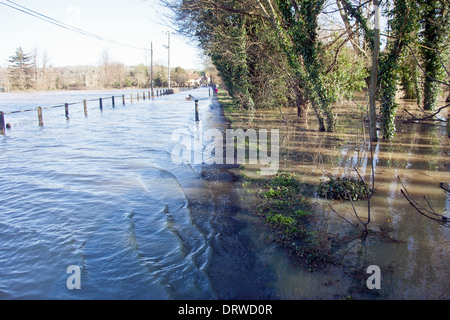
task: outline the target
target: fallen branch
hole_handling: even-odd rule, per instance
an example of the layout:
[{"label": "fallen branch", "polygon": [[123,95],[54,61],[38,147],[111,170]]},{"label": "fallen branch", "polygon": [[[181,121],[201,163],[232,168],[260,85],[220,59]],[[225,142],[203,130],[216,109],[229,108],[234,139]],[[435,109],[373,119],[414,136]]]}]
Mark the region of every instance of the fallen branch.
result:
[{"label": "fallen branch", "polygon": [[410,51],[416,63],[422,71],[426,77],[430,79],[431,81],[439,83],[444,85],[448,87],[450,87],[450,83],[441,81],[430,76],[426,71],[421,65],[416,57],[412,48],[406,43],[404,44],[407,46]]},{"label": "fallen branch", "polygon": [[[401,191],[402,194],[412,207],[423,216],[429,219],[437,222],[442,225],[446,227],[450,227],[450,219],[440,214],[436,213],[424,195],[424,198],[429,208],[426,208],[420,204],[411,196],[402,182],[399,176],[397,176],[399,182],[403,188]],[[449,194],[449,189],[443,187],[443,184],[441,184],[441,188],[444,189]]]},{"label": "fallen branch", "polygon": [[425,117],[418,118],[412,114],[406,109],[403,110],[411,116],[411,119],[406,120],[410,122],[413,121],[426,121],[430,120],[435,121],[440,121],[445,122],[448,120],[438,119],[434,119],[434,117],[438,114],[444,109],[450,107],[450,104],[448,104],[438,109],[432,114],[424,116]]}]

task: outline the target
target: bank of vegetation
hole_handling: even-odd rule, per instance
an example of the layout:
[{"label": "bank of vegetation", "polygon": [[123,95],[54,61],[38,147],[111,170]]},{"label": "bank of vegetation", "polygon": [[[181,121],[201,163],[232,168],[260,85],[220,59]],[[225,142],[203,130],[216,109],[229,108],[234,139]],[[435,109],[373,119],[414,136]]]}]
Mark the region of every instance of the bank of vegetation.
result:
[{"label": "bank of vegetation", "polygon": [[[250,198],[248,209],[254,216],[258,217],[265,227],[271,231],[270,241],[287,250],[288,254],[295,262],[299,263],[309,270],[313,271],[326,268],[328,264],[335,265],[341,264],[338,247],[348,239],[332,235],[324,229],[322,223],[323,215],[319,214],[311,203],[311,199],[316,195],[325,199],[331,199],[339,201],[351,200],[355,201],[368,199],[370,187],[362,180],[343,178],[331,178],[315,186],[307,184],[302,181],[302,176],[294,171],[281,169],[275,176],[261,176],[259,165],[253,166],[243,164],[239,169],[241,196]],[[231,127],[237,128],[249,121],[249,116],[246,111],[241,109],[226,92],[219,92],[218,99],[224,111],[225,117]],[[276,112],[263,113],[268,117],[257,120],[256,126],[264,126],[272,122]],[[363,232],[353,232],[351,237],[356,238],[363,236]],[[279,153],[284,154],[284,145]]]},{"label": "bank of vegetation", "polygon": [[316,117],[320,131],[335,132],[337,119],[334,108],[336,104],[352,97],[355,91],[368,91],[367,115],[372,142],[379,138],[390,139],[396,134],[395,121],[398,109],[397,94],[402,91],[406,98],[413,99],[426,111],[438,109],[438,96],[449,88],[449,48],[450,6],[447,0],[366,1],[354,0],[249,0],[241,1],[219,0],[162,0],[173,12],[173,21],[179,32],[196,41],[217,69],[231,97],[250,114],[257,108],[272,108],[285,107],[296,108],[299,117],[304,117],[310,110]]},{"label": "bank of vegetation", "polygon": [[[450,3],[445,0],[422,1],[296,0],[250,0],[240,1],[218,0],[162,0],[172,10],[174,23],[180,32],[190,39],[197,41],[219,74],[223,85],[218,95],[230,125],[239,128],[254,128],[258,126],[273,128],[283,126],[286,140],[290,126],[294,132],[301,130],[333,133],[339,144],[339,122],[353,118],[360,123],[361,141],[370,145],[368,168],[373,162],[373,144],[379,140],[390,142],[397,133],[396,123],[399,119],[399,99],[406,99],[417,108],[419,116],[414,121],[442,119],[441,112],[449,106],[441,101],[449,100],[450,41],[447,30],[450,26]],[[316,181],[314,186],[303,183],[301,177],[287,167],[275,176],[247,175],[252,169],[242,168],[242,191],[254,200],[249,208],[272,232],[269,240],[287,249],[290,256],[311,271],[333,265],[338,265],[355,277],[366,278],[365,271],[345,261],[346,247],[355,237],[365,243],[370,236],[394,243],[401,242],[381,228],[372,228],[371,217],[372,197],[376,192],[374,173],[361,177],[356,167],[351,177],[334,177],[326,172],[327,180]],[[308,199],[320,197],[331,200],[329,213],[334,213],[351,231],[340,235],[331,233],[326,228],[326,213],[317,214]],[[334,209],[331,201],[351,203],[351,218]],[[343,105],[352,105],[355,110],[347,110],[341,118],[337,116]],[[366,203],[365,213],[355,208],[357,200]],[[307,118],[315,118],[314,128],[308,127]],[[358,102],[347,103],[357,96]],[[370,182],[363,179],[370,175]]]}]

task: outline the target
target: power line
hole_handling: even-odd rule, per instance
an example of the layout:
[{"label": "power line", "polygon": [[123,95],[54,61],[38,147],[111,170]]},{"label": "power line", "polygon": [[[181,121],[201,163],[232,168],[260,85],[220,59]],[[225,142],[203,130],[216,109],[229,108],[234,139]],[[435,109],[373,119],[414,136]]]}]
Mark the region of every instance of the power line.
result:
[{"label": "power line", "polygon": [[117,45],[130,48],[141,50],[148,51],[149,49],[126,44],[113,40],[103,37],[76,27],[65,23],[50,17],[28,8],[9,0],[5,0],[11,4],[0,1],[0,5],[1,4],[8,7],[23,13],[39,19],[64,29],[71,31],[76,32],[85,36],[93,38],[97,40],[111,43]]}]

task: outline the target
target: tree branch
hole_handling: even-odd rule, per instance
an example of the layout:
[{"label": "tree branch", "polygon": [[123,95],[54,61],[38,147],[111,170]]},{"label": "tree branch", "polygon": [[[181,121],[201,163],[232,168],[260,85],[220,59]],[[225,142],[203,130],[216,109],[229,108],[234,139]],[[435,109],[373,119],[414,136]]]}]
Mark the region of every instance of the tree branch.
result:
[{"label": "tree branch", "polygon": [[[449,227],[450,225],[450,219],[446,217],[435,212],[435,211],[425,197],[424,198],[428,205],[429,209],[426,208],[421,205],[411,196],[406,188],[402,182],[399,176],[397,176],[398,180],[402,187],[401,193],[414,209],[423,216],[440,224],[446,226],[444,227]],[[445,189],[443,190],[447,190],[449,189]]]},{"label": "tree branch", "polygon": [[450,107],[450,104],[448,104],[436,110],[433,114],[424,116],[425,117],[419,118],[418,118],[413,115],[406,109],[404,109],[405,112],[409,114],[412,118],[407,121],[427,121],[429,120],[446,122],[448,120],[434,119],[433,119],[436,115],[440,113],[443,109]]}]

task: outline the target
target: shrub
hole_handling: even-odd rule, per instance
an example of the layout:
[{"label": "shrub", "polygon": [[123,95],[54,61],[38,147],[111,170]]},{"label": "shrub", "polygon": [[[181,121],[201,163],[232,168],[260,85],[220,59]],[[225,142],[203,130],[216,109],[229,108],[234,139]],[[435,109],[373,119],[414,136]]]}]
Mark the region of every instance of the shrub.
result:
[{"label": "shrub", "polygon": [[342,200],[351,200],[355,201],[368,198],[369,193],[369,189],[367,185],[364,181],[347,178],[337,178],[335,179],[330,179],[329,181],[323,182],[319,185],[319,196],[329,199]]},{"label": "shrub", "polygon": [[286,228],[289,228],[294,226],[296,222],[292,217],[286,216],[282,214],[275,214],[268,216],[266,219],[267,222],[275,226]]}]

